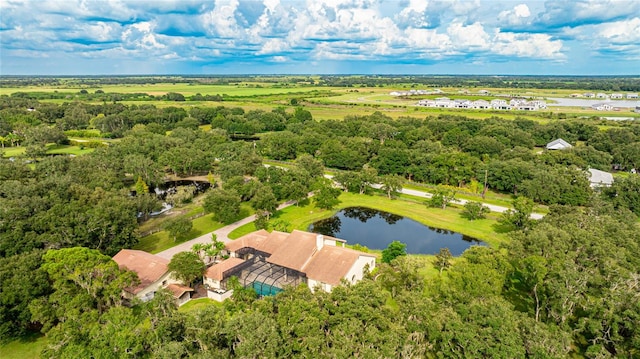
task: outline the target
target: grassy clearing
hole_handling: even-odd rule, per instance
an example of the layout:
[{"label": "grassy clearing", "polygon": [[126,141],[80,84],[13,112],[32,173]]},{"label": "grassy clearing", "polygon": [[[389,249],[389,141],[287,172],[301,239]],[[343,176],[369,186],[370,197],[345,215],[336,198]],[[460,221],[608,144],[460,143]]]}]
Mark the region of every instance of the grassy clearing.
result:
[{"label": "grassy clearing", "polygon": [[[497,221],[499,215],[491,213],[486,219],[470,221],[461,217],[462,210],[451,206],[445,210],[426,207],[422,201],[390,200],[385,197],[376,195],[362,195],[350,193],[343,193],[340,197],[341,203],[333,211],[317,209],[312,203],[301,206],[291,206],[275,214],[270,221],[273,225],[275,220],[281,220],[291,224],[291,229],[307,230],[310,225],[318,220],[330,217],[343,208],[361,206],[379,210],[410,218],[428,226],[457,232],[484,241],[490,245],[496,247],[508,240],[506,234],[501,232],[501,228]],[[237,238],[256,229],[252,222],[231,232],[229,238]]]},{"label": "grassy clearing", "polygon": [[[190,232],[176,240],[170,237],[168,232],[163,230],[159,232],[141,238],[139,242],[134,248],[155,254],[175,246],[179,244],[206,234],[214,231],[224,226],[225,224],[213,220],[213,214],[207,214],[207,215],[197,218],[192,221],[193,227]],[[253,214],[254,212],[248,204],[243,203],[241,209],[239,218],[244,218]]]},{"label": "grassy clearing", "polygon": [[191,300],[180,307],[178,309],[179,312],[189,312],[201,309],[212,306],[222,306],[222,303],[209,298],[200,298]]},{"label": "grassy clearing", "polygon": [[40,87],[36,86],[22,87],[14,87],[0,88],[0,95],[9,95],[16,92],[53,92],[66,93],[70,95],[76,95],[82,88],[86,88],[90,94],[95,90],[100,89],[107,93],[145,93],[156,96],[165,94],[169,92],[181,93],[185,96],[190,96],[198,93],[215,95],[216,94],[232,96],[249,96],[293,93],[300,92],[312,92],[322,90],[330,90],[333,88],[308,86],[290,86],[284,87],[269,83],[249,84],[244,83],[229,85],[218,85],[175,83],[157,83],[155,84],[129,84],[105,85],[88,88],[85,86],[61,87]]},{"label": "grassy clearing", "polygon": [[164,230],[141,238],[138,244],[133,248],[136,249],[143,250],[154,254],[170,248],[174,246],[218,229],[225,225],[212,219],[213,214],[209,214],[192,221],[193,227],[189,233],[175,240],[169,236],[169,233]]},{"label": "grassy clearing", "polygon": [[[47,147],[47,154],[68,154],[78,156],[93,152],[96,149],[90,148],[80,148],[80,146],[50,144]],[[4,149],[3,156],[6,157],[15,157],[24,155],[26,148],[22,146],[16,147],[7,147]]]},{"label": "grassy clearing", "polygon": [[0,358],[5,359],[36,359],[40,357],[40,354],[47,344],[47,340],[46,337],[38,334],[31,334],[22,338],[0,345]]},{"label": "grassy clearing", "polygon": [[26,148],[21,146],[16,146],[18,147],[6,147],[2,150],[1,150],[3,154],[3,157],[15,157],[23,155],[25,152]]}]

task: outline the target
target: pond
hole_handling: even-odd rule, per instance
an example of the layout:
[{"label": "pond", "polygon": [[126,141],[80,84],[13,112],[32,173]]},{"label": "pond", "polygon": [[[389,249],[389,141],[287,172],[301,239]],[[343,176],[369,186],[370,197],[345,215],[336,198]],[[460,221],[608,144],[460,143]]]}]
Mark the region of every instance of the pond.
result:
[{"label": "pond", "polygon": [[426,226],[416,221],[400,216],[372,209],[360,207],[344,208],[334,216],[330,218],[316,222],[309,227],[309,231],[326,235],[346,240],[348,244],[352,245],[357,243],[371,249],[381,250],[386,248],[392,241],[397,240],[407,245],[407,254],[437,254],[441,248],[448,248],[454,257],[459,255],[472,245],[487,245],[479,240],[458,233]]},{"label": "pond", "polygon": [[193,186],[195,195],[202,193],[209,189],[211,185],[208,181],[182,180],[178,180],[176,181],[167,181],[155,188],[154,192],[159,198],[163,199],[169,194],[175,193],[178,187],[185,186]]}]

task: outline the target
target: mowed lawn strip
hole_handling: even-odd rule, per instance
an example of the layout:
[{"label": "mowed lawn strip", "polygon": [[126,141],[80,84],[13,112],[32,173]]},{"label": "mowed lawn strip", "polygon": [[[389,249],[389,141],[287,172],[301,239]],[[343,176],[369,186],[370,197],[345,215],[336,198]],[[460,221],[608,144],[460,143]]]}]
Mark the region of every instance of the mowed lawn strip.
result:
[{"label": "mowed lawn strip", "polygon": [[[313,204],[298,207],[292,206],[276,213],[269,223],[274,224],[278,219],[290,224],[292,229],[306,230],[313,222],[330,217],[340,210],[344,208],[361,206],[391,213],[409,218],[431,227],[444,229],[466,235],[483,241],[494,247],[506,242],[508,238],[506,234],[496,232],[498,215],[489,215],[486,219],[470,221],[461,216],[462,210],[451,206],[444,210],[437,208],[429,208],[421,201],[408,201],[400,199],[391,200],[383,196],[375,195],[362,195],[350,193],[343,193],[340,197],[341,202],[333,211],[317,209]],[[229,237],[234,239],[255,230],[254,223],[249,223],[230,233]]]},{"label": "mowed lawn strip", "polygon": [[47,344],[47,339],[45,336],[37,334],[31,334],[23,337],[0,345],[0,358],[5,359],[35,359],[40,358],[40,354]]}]

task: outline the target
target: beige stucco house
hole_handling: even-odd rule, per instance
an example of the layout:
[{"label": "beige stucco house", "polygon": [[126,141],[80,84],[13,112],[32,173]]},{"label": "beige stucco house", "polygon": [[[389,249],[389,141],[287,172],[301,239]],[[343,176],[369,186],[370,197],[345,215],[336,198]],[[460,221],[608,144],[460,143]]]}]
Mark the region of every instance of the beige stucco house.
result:
[{"label": "beige stucco house", "polygon": [[168,289],[174,296],[178,305],[182,305],[191,299],[192,288],[183,285],[177,280],[173,278],[168,268],[169,260],[140,250],[123,249],[112,258],[121,268],[135,272],[140,280],[140,284],[135,287],[130,288],[126,288],[123,294],[125,298],[132,299],[135,297],[145,302],[154,298],[156,292],[164,288]]},{"label": "beige stucco house", "polygon": [[220,300],[228,296],[227,280],[233,276],[237,277],[243,286],[251,286],[260,294],[272,294],[281,290],[284,286],[304,283],[312,290],[320,289],[329,292],[344,281],[354,284],[361,280],[366,272],[375,269],[375,256],[370,254],[346,248],[344,240],[318,234],[295,230],[291,233],[275,231],[269,233],[263,229],[246,235],[225,245],[229,258],[210,267],[205,273],[204,282],[209,292],[209,298]]}]

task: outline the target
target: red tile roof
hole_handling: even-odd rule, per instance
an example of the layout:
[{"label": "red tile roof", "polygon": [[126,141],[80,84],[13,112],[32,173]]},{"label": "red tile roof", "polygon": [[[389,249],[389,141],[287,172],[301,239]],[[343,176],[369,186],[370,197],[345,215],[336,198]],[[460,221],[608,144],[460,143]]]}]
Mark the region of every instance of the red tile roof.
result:
[{"label": "red tile roof", "polygon": [[294,230],[278,249],[267,259],[267,262],[302,272],[304,267],[309,261],[313,255],[317,251],[316,244],[316,235],[318,234]]},{"label": "red tile roof", "polygon": [[120,267],[135,272],[140,280],[140,283],[137,287],[127,290],[135,294],[139,292],[158,280],[168,272],[168,268],[169,260],[163,258],[140,250],[123,249],[114,256],[113,259]]},{"label": "red tile roof", "polygon": [[166,288],[173,294],[175,298],[179,298],[186,292],[192,292],[195,290],[194,289],[187,286],[182,285],[178,284],[169,284]]},{"label": "red tile roof", "polygon": [[242,258],[232,257],[220,262],[215,264],[208,268],[205,273],[205,277],[219,281],[223,279],[224,272],[237,266],[245,262]]},{"label": "red tile roof", "polygon": [[263,241],[269,236],[269,232],[265,230],[260,230],[255,232],[250,233],[235,240],[228,242],[225,246],[226,249],[231,252],[234,252],[247,247],[251,248],[255,248],[259,247],[259,244]]},{"label": "red tile roof", "polygon": [[[273,264],[305,273],[308,278],[337,286],[361,256],[374,257],[373,255],[345,248],[340,245],[345,240],[326,236],[322,236],[323,244],[320,250],[317,249],[317,242],[318,234],[295,230],[291,234],[275,231],[271,233],[261,230],[244,236],[227,244],[227,249],[233,252],[246,247],[250,247],[263,252],[271,254],[265,261]],[[215,265],[207,270],[207,277],[220,280],[223,271],[239,264],[239,262],[224,264],[229,260],[238,258],[231,258],[226,261]],[[330,245],[324,241],[336,241],[338,246]]]},{"label": "red tile roof", "polygon": [[312,279],[335,286],[340,284],[341,279],[344,278],[363,253],[353,250],[347,248],[330,246],[324,246],[321,250],[314,255],[304,270],[308,278]]}]

